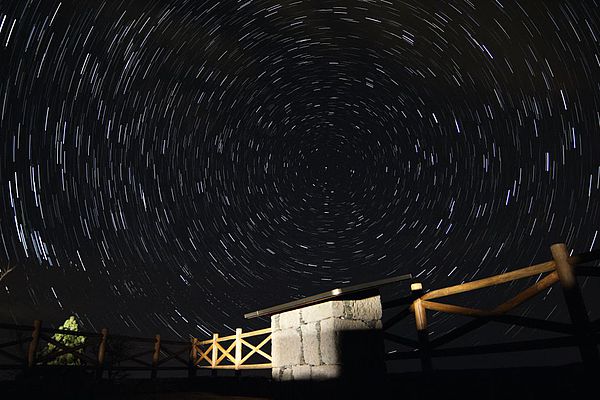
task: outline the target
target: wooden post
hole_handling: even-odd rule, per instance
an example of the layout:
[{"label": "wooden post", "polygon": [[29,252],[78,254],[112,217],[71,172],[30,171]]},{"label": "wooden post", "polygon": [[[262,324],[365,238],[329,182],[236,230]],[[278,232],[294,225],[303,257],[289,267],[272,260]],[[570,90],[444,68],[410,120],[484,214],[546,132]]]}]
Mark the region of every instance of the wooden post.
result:
[{"label": "wooden post", "polygon": [[158,363],[160,356],[161,338],[159,334],[156,334],[155,337],[154,350],[152,358],[152,362],[151,379],[155,379],[157,375],[157,371]]},{"label": "wooden post", "polygon": [[96,375],[97,379],[101,379],[103,374],[104,365],[105,361],[106,345],[108,330],[106,327],[101,330],[101,335],[98,352],[97,361],[97,370]]},{"label": "wooden post", "polygon": [[33,325],[32,339],[29,345],[28,352],[28,367],[31,368],[35,366],[36,360],[36,355],[39,342],[39,338],[40,334],[42,321],[40,320],[34,320]]},{"label": "wooden post", "polygon": [[242,331],[241,327],[236,329],[235,338],[235,357],[234,355],[235,363],[235,375],[238,376],[240,375],[240,369],[242,357],[242,346],[241,337]]},{"label": "wooden post", "polygon": [[212,349],[211,364],[211,375],[216,376],[217,374],[216,365],[218,357],[218,349],[217,345],[219,334],[218,336],[218,332],[213,334],[213,339],[212,343],[213,347]]},{"label": "wooden post", "polygon": [[428,372],[433,369],[430,351],[429,334],[427,327],[427,321],[426,310],[422,302],[421,297],[423,293],[422,283],[413,283],[411,286],[411,292],[414,299],[413,304],[417,333],[419,344],[419,351],[422,369],[424,372]]},{"label": "wooden post", "polygon": [[574,326],[575,334],[578,339],[580,352],[582,361],[586,369],[600,369],[600,357],[597,346],[593,338],[593,331],[591,327],[585,304],[572,266],[569,262],[569,257],[566,245],[563,243],[556,243],[551,246],[551,252],[556,266],[556,270],[561,284],[571,320]]},{"label": "wooden post", "polygon": [[197,340],[194,336],[191,339],[191,346],[189,354],[188,365],[188,378],[194,378],[196,375],[196,371],[197,369],[195,363],[196,363],[197,355],[197,343],[196,345]]}]

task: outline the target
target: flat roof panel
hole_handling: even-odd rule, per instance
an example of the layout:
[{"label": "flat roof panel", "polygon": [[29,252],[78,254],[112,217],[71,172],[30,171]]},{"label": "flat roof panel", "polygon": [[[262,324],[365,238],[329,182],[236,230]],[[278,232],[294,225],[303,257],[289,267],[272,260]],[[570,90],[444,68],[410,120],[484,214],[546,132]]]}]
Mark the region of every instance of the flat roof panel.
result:
[{"label": "flat roof panel", "polygon": [[268,316],[295,309],[327,301],[352,294],[369,291],[390,284],[412,279],[412,274],[402,275],[365,283],[333,289],[326,292],[321,293],[278,305],[244,314],[244,318],[249,319],[264,316]]}]

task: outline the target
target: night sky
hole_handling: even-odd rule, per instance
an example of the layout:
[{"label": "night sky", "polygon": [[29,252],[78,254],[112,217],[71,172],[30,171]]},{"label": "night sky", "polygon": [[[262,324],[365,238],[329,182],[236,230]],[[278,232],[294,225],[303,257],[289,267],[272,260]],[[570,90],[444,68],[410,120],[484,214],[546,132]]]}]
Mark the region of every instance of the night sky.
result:
[{"label": "night sky", "polygon": [[[438,288],[551,259],[549,245],[562,240],[577,253],[600,247],[600,12],[598,1],[350,1],[208,1],[160,0],[104,1],[0,0],[0,265],[16,267],[0,284],[0,320],[28,324],[35,317],[58,325],[73,312],[87,331],[108,327],[112,332],[180,338],[269,326],[266,319],[243,320],[244,313],[338,287],[412,272],[428,288]],[[506,285],[480,294],[475,303],[498,303],[516,293],[520,285]],[[560,313],[545,297],[525,311],[550,320]],[[447,317],[431,324],[433,330],[449,329],[453,321]],[[391,290],[405,294],[406,283]],[[600,312],[592,302],[590,312]]]}]

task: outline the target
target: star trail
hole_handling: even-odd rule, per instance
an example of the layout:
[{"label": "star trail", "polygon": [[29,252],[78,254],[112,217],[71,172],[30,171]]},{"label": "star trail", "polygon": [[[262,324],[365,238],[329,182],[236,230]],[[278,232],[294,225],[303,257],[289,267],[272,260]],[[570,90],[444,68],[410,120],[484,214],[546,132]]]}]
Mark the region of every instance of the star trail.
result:
[{"label": "star trail", "polygon": [[[0,2],[0,263],[16,268],[0,283],[1,318],[22,323],[41,316],[59,321],[74,312],[88,330],[107,326],[120,333],[160,332],[174,337],[201,336],[242,326],[265,327],[265,320],[244,321],[243,313],[337,287],[411,272],[430,289],[480,278],[551,258],[549,244],[563,240],[577,253],[600,247],[600,9],[597,1],[327,1],[208,1],[14,1]],[[508,297],[517,287],[503,287],[490,295]],[[544,319],[555,310],[541,303]]]}]

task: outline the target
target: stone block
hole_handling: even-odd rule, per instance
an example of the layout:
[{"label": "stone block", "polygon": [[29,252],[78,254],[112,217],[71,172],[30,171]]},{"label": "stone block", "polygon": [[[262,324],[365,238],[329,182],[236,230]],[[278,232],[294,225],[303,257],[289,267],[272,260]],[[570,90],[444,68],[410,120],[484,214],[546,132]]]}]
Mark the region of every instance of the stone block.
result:
[{"label": "stone block", "polygon": [[344,312],[344,306],[343,301],[331,301],[327,302],[309,306],[301,309],[303,323],[308,323],[320,321],[329,318],[338,318],[343,316]]},{"label": "stone block", "polygon": [[380,298],[380,296],[374,296],[372,297],[358,300],[346,301],[345,303],[346,307],[344,309],[345,313],[344,317],[347,319],[355,319],[367,321],[376,320],[380,320],[382,316],[382,308]]},{"label": "stone block", "polygon": [[280,329],[295,328],[300,327],[300,310],[292,310],[279,314],[279,325]]},{"label": "stone block", "polygon": [[311,371],[312,367],[309,365],[294,365],[292,368],[292,379],[295,381],[307,381],[311,379]]},{"label": "stone block", "polygon": [[273,379],[281,381],[298,380],[320,380],[335,379],[343,377],[352,379],[368,375],[379,376],[385,372],[381,315],[382,311],[379,295],[364,299],[350,300],[335,300],[282,313],[271,317],[272,337]]},{"label": "stone block", "polygon": [[312,366],[311,370],[311,379],[318,381],[334,379],[340,378],[342,373],[342,366],[333,364],[329,365]]},{"label": "stone block", "polygon": [[283,329],[272,333],[272,363],[273,367],[283,367],[301,364],[303,356],[302,353],[302,341],[298,328],[290,328],[288,329]]},{"label": "stone block", "polygon": [[279,321],[280,319],[280,315],[278,314],[271,316],[271,328],[273,332],[280,330],[280,325]]},{"label": "stone block", "polygon": [[271,369],[272,375],[272,379],[276,381],[278,381],[280,380],[280,376],[282,368],[278,367],[272,367],[272,371]]},{"label": "stone block", "polygon": [[272,379],[275,381],[289,381],[293,380],[293,376],[292,369],[290,368],[280,367],[282,368],[272,368]]},{"label": "stone block", "polygon": [[305,363],[309,365],[318,365],[322,363],[320,353],[320,322],[313,322],[301,326],[303,354]]}]

